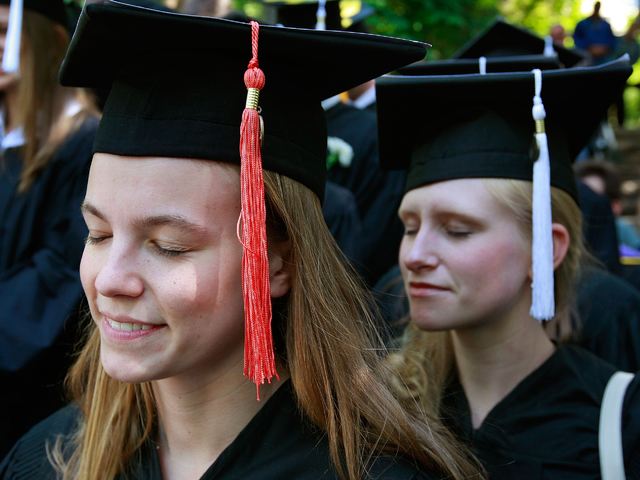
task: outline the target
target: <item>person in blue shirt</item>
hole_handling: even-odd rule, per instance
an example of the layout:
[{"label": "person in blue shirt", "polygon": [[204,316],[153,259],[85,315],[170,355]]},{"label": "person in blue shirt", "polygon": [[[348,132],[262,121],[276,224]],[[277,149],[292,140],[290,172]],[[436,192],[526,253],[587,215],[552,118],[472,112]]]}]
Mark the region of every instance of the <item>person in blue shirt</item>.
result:
[{"label": "person in blue shirt", "polygon": [[589,53],[592,65],[598,65],[609,59],[609,55],[616,46],[616,38],[612,32],[610,24],[600,16],[601,1],[594,4],[594,10],[591,16],[579,22],[576,27],[573,36],[576,46],[581,49]]}]

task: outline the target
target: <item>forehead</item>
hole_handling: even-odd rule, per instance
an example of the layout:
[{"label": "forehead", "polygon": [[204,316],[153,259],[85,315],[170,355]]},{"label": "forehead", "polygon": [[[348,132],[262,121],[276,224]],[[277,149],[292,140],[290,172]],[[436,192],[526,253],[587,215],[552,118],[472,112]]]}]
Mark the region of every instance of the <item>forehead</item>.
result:
[{"label": "forehead", "polygon": [[475,178],[466,178],[443,181],[431,184],[410,190],[404,195],[400,209],[401,214],[404,211],[418,211],[451,210],[461,213],[480,215],[484,214],[489,215],[503,213],[501,206],[494,196],[489,192],[481,179]]},{"label": "forehead", "polygon": [[121,211],[126,205],[126,211],[140,215],[164,213],[175,210],[181,210],[183,214],[192,211],[194,215],[210,214],[212,210],[224,211],[225,209],[234,212],[240,208],[240,187],[238,170],[233,166],[220,162],[158,157],[128,157],[99,153],[94,156],[90,172],[86,200],[103,210],[118,207]]}]

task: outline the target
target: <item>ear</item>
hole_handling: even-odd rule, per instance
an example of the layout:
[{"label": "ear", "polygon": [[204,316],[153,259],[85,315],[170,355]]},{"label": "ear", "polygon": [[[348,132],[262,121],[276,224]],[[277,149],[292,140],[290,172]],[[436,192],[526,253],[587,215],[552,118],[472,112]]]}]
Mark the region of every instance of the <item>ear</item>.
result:
[{"label": "ear", "polygon": [[[570,236],[566,227],[559,223],[552,223],[553,251],[553,264],[554,270],[560,266],[567,254],[570,243]],[[533,276],[533,267],[531,266],[528,273],[528,277],[532,282]]]},{"label": "ear", "polygon": [[290,241],[270,243],[268,252],[269,264],[270,285],[271,289],[271,298],[278,298],[284,296],[291,289],[291,284],[293,265],[288,261],[290,250]]},{"label": "ear", "polygon": [[558,268],[566,257],[570,244],[570,236],[568,231],[565,226],[559,223],[552,223],[553,247],[553,262],[554,270]]}]

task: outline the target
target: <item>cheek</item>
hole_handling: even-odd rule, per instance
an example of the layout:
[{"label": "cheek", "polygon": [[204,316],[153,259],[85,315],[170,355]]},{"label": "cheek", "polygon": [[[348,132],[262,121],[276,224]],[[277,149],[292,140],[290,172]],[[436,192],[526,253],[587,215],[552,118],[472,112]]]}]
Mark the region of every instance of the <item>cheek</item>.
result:
[{"label": "cheek", "polygon": [[465,255],[464,258],[470,260],[461,264],[460,270],[468,279],[473,279],[478,290],[493,291],[498,294],[510,295],[520,290],[523,284],[528,282],[528,267],[530,263],[530,252],[523,247],[518,241],[501,241],[497,240],[483,248],[479,249],[472,255]]}]

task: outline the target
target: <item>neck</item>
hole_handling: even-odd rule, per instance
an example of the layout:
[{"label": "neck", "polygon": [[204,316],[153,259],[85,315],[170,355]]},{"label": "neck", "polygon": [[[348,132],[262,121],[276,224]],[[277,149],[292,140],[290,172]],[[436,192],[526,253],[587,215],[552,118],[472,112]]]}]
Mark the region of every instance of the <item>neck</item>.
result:
[{"label": "neck", "polygon": [[199,478],[236,437],[288,377],[280,364],[278,370],[281,374],[281,382],[273,381],[260,386],[260,402],[256,398],[256,385],[242,375],[242,364],[225,374],[207,383],[194,386],[176,378],[171,378],[153,382],[153,388],[156,400],[158,413],[158,450],[164,480]]},{"label": "neck", "polygon": [[555,347],[537,320],[528,315],[526,310],[509,318],[471,329],[460,329],[452,332],[452,337],[455,359],[459,378],[469,402],[474,430],[478,429],[491,410],[503,399],[524,379],[539,367],[553,354]]}]

